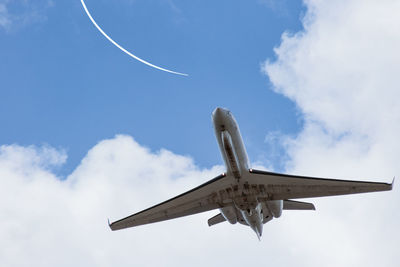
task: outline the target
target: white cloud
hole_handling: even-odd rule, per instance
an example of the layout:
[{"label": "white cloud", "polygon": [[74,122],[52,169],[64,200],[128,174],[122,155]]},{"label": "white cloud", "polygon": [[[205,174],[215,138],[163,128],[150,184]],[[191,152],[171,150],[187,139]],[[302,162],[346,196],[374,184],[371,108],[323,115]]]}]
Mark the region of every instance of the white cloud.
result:
[{"label": "white cloud", "polygon": [[0,27],[7,28],[8,28],[11,23],[8,12],[7,7],[4,3],[0,3]]},{"label": "white cloud", "polygon": [[54,6],[55,4],[53,0],[0,0],[0,28],[2,28],[8,32],[16,30],[33,23],[41,22],[47,19],[46,13],[47,9]]},{"label": "white cloud", "polygon": [[[333,252],[345,252],[356,246],[370,244],[371,229],[379,222],[379,210],[374,211],[374,215],[370,220],[362,221],[370,216],[370,209],[360,210],[352,206],[337,216],[347,202],[342,200],[336,208],[331,209],[321,200],[318,212],[287,212],[278,220],[274,220],[265,226],[263,239],[260,243],[250,228],[226,223],[209,228],[206,220],[216,214],[216,211],[150,225],[113,232],[108,227],[105,219],[109,216],[115,220],[174,196],[214,177],[224,171],[222,166],[199,170],[190,158],[177,155],[165,150],[153,152],[141,146],[128,136],[118,136],[112,139],[102,141],[93,147],[71,175],[63,181],[51,171],[53,165],[61,164],[66,158],[64,151],[57,152],[52,148],[24,147],[14,145],[2,146],[0,150],[0,213],[2,217],[0,224],[0,266],[99,266],[122,265],[149,266],[194,266],[227,265],[238,266],[265,263],[276,266],[296,265],[301,266],[317,266],[326,265],[326,259],[331,257]],[[355,250],[350,256],[332,262],[332,266],[338,263],[357,262],[361,256]],[[361,217],[351,226],[341,221],[348,220],[349,213]],[[369,230],[366,239],[363,226]],[[349,235],[355,236],[354,240],[348,240]],[[44,149],[52,153],[43,153]]]},{"label": "white cloud", "polygon": [[289,16],[288,7],[288,2],[285,0],[258,0],[258,3],[263,5],[265,6],[276,13],[277,14],[285,17]]},{"label": "white cloud", "polygon": [[[103,141],[91,149],[80,165],[66,180],[62,180],[51,172],[51,167],[65,161],[65,153],[50,148],[24,147],[16,145],[4,146],[0,147],[0,193],[2,197],[0,204],[0,213],[2,217],[0,224],[0,266],[110,266],[118,263],[125,264],[135,262],[142,266],[155,266],[151,263],[159,265],[166,260],[153,256],[154,249],[160,251],[164,250],[178,258],[170,258],[170,262],[178,262],[186,257],[180,253],[181,244],[173,244],[175,238],[181,242],[190,242],[187,236],[198,237],[199,223],[191,224],[189,219],[184,223],[170,224],[168,229],[168,223],[162,228],[143,227],[141,231],[110,232],[106,222],[107,215],[115,219],[164,199],[189,188],[222,172],[221,167],[216,167],[210,170],[198,170],[190,158],[179,156],[163,149],[155,154],[135,143],[131,137],[119,136],[114,139]],[[206,221],[201,221],[202,228],[206,228]],[[184,224],[187,229],[179,229]]]},{"label": "white cloud", "polygon": [[[286,164],[289,171],[303,174],[374,180],[379,179],[389,181],[391,177],[400,173],[400,166],[398,162],[400,119],[398,76],[400,65],[400,55],[398,51],[400,44],[400,19],[398,15],[400,1],[313,1],[305,1],[308,9],[303,22],[304,30],[295,34],[283,34],[281,44],[275,50],[277,58],[275,62],[267,61],[263,66],[263,70],[269,77],[275,91],[283,94],[295,102],[304,116],[304,128],[296,138],[285,138],[284,145],[291,159]],[[336,236],[339,231],[347,231],[348,238],[344,240],[345,247],[332,252],[342,257],[332,259],[332,266],[344,265],[351,266],[396,266],[399,259],[400,245],[400,231],[397,227],[400,217],[399,210],[395,203],[400,203],[400,199],[395,188],[394,192],[372,195],[345,204],[341,199],[338,203],[358,214],[346,214],[343,219],[343,210],[337,210],[337,222],[342,229],[333,230],[331,221],[326,225],[332,235],[332,242],[340,242]],[[324,200],[328,209],[335,209],[338,200]],[[358,225],[358,230],[348,231],[351,224]],[[350,259],[355,264],[345,263],[345,259]],[[373,221],[367,227],[365,220]]]}]

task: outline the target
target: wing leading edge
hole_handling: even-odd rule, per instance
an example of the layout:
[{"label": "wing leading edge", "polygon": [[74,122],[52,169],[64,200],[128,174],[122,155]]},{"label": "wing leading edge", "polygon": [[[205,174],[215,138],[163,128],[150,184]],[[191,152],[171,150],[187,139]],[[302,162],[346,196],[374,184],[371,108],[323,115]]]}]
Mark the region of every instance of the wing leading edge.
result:
[{"label": "wing leading edge", "polygon": [[175,197],[159,204],[109,224],[110,227],[113,231],[131,227],[177,218],[211,210],[216,209],[220,207],[215,197],[218,190],[223,187],[229,184],[229,180],[226,174],[221,174],[213,179],[193,189]]},{"label": "wing leading edge", "polygon": [[264,185],[269,199],[274,200],[281,200],[301,198],[307,198],[329,196],[352,194],[361,193],[383,191],[388,191],[392,189],[393,183],[389,184],[388,183],[372,182],[346,180],[330,179],[311,177],[290,175],[270,172],[250,169],[250,174],[247,181],[252,184]]}]

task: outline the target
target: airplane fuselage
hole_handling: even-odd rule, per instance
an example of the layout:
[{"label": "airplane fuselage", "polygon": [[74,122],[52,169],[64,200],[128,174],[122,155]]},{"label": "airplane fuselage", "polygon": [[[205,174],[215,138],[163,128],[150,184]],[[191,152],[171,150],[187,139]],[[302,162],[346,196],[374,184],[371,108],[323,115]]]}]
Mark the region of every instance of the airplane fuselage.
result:
[{"label": "airplane fuselage", "polygon": [[[234,205],[220,209],[221,213],[227,221],[233,224],[237,222],[251,227],[256,233],[259,238],[262,234],[263,224],[272,219],[272,215],[266,203],[260,203],[257,199],[245,194],[246,178],[247,173],[249,173],[249,161],[239,129],[238,125],[230,111],[222,108],[216,108],[212,115],[212,117],[215,133],[220,150],[227,169],[227,173],[234,177],[232,181],[232,187],[237,186],[241,195],[235,197],[233,201]],[[277,203],[272,203],[269,205],[273,205]]]},{"label": "airplane fuselage", "polygon": [[236,120],[234,118],[229,111],[221,108],[217,108],[213,113],[212,117],[216,136],[220,149],[223,158],[228,172],[232,173],[236,179],[240,180],[243,172],[248,171],[249,167],[249,163],[248,158]]}]

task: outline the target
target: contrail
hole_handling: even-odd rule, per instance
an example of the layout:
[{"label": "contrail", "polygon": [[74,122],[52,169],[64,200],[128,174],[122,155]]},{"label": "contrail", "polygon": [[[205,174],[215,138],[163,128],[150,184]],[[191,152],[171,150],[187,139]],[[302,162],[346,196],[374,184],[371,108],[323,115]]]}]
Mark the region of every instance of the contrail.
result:
[{"label": "contrail", "polygon": [[96,28],[113,44],[121,50],[133,58],[147,65],[156,69],[170,73],[184,76],[188,76],[188,74],[177,72],[160,67],[150,63],[134,55],[124,48],[117,43],[102,30],[95,21],[88,10],[84,2],[84,0],[81,0],[82,5],[86,13]]}]

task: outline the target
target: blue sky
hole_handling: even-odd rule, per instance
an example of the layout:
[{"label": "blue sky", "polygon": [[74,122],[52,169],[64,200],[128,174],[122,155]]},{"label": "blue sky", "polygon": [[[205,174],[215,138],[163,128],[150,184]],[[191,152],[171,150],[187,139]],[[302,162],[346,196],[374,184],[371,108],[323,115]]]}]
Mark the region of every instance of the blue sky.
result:
[{"label": "blue sky", "polygon": [[[277,131],[287,134],[296,133],[302,125],[294,104],[282,96],[271,91],[268,77],[260,71],[261,63],[268,59],[274,60],[273,47],[279,44],[283,31],[295,32],[302,28],[300,18],[305,11],[301,1],[288,1],[278,5],[267,1],[218,1],[213,3],[205,1],[170,1],[162,0],[140,1],[99,1],[87,0],[86,4],[98,24],[116,41],[134,54],[160,66],[187,73],[190,77],[182,77],[155,70],[128,57],[104,38],[90,22],[79,1],[30,2],[14,1],[7,5],[10,15],[28,16],[25,22],[16,20],[6,28],[0,29],[0,68],[1,90],[0,123],[3,129],[0,133],[1,144],[40,145],[44,143],[67,150],[69,161],[59,170],[63,175],[70,174],[91,147],[101,140],[122,133],[131,135],[140,143],[154,150],[166,148],[180,154],[192,156],[200,167],[208,167],[221,162],[210,120],[210,114],[215,107],[222,106],[231,109],[239,122],[252,161],[264,159],[269,148],[264,140],[269,131]],[[279,168],[279,159],[270,159]],[[29,13],[36,13],[36,18],[29,18]]]}]

